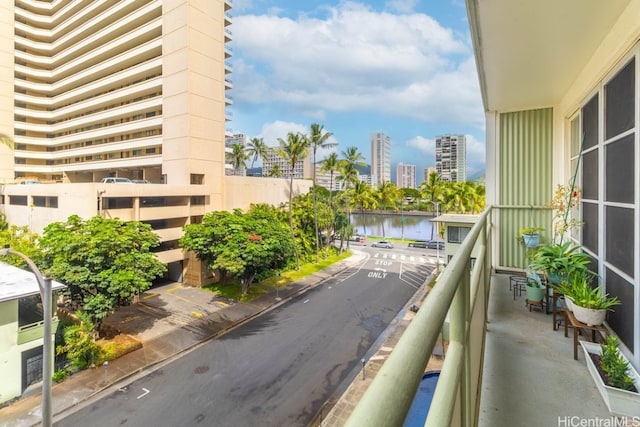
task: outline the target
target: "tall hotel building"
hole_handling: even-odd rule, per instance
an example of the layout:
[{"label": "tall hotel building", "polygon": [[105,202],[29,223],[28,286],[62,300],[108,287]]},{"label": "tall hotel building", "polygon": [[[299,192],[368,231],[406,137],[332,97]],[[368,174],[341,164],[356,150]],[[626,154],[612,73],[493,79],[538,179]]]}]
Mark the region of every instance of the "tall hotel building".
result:
[{"label": "tall hotel building", "polygon": [[371,135],[371,176],[377,177],[376,178],[375,182],[371,185],[376,186],[385,181],[391,181],[391,138],[383,133],[375,133]]},{"label": "tall hotel building", "polygon": [[[66,220],[71,213],[87,219],[94,215],[149,223],[159,235],[162,243],[156,255],[169,266],[169,279],[202,282],[206,275],[178,245],[184,225],[199,221],[207,211],[245,209],[252,203],[278,204],[285,201],[286,181],[225,175],[225,123],[231,118],[225,108],[231,104],[231,47],[231,0],[137,0],[133,1],[15,0],[1,2],[0,51],[0,133],[14,139],[14,148],[0,143],[0,210],[11,224],[28,226],[38,233],[50,222]],[[149,181],[153,184],[125,185],[100,183],[108,175]],[[25,179],[41,181],[44,185],[12,185]],[[296,182],[295,193],[306,192],[311,184]]]},{"label": "tall hotel building", "polygon": [[279,147],[270,147],[267,151],[267,155],[263,162],[262,173],[265,177],[270,176],[273,168],[277,167],[284,178],[290,178],[293,172],[293,179],[303,179],[312,177],[311,160],[311,153],[304,158],[299,160],[296,162],[292,172],[291,164],[280,156],[279,151]]},{"label": "tall hotel building", "polygon": [[466,182],[466,140],[464,135],[444,135],[436,137],[436,170],[443,181],[456,182]]},{"label": "tall hotel building", "polygon": [[415,165],[399,163],[396,168],[396,179],[398,188],[416,188],[416,167]]}]

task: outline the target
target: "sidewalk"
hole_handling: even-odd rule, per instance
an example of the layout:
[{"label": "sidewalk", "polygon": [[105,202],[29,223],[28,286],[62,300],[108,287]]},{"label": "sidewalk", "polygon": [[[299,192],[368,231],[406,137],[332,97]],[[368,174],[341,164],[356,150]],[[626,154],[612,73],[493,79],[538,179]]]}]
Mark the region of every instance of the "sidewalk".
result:
[{"label": "sidewalk", "polygon": [[[353,255],[313,275],[307,277],[272,294],[265,295],[249,303],[235,303],[218,298],[207,291],[174,283],[154,288],[142,294],[139,303],[118,309],[105,323],[115,327],[123,333],[129,334],[144,343],[142,348],[110,362],[106,368],[101,366],[76,373],[61,383],[53,385],[52,412],[54,417],[85,401],[101,391],[154,365],[169,359],[250,319],[317,285],[341,271],[366,259],[368,255],[352,247]],[[0,410],[0,426],[32,426],[41,423],[41,393],[37,392]]]}]

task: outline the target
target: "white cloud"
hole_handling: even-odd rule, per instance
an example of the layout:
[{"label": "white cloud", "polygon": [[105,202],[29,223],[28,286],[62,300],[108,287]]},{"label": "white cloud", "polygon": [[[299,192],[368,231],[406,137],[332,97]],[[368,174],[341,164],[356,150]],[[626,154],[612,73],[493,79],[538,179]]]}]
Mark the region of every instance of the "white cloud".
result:
[{"label": "white cloud", "polygon": [[286,138],[287,133],[307,133],[308,131],[306,125],[290,122],[277,121],[265,124],[262,128],[259,137],[262,137],[266,145],[270,147],[274,147],[279,145],[278,138]]},{"label": "white cloud", "polygon": [[[473,56],[468,41],[425,14],[411,13],[398,15],[386,12],[377,12],[365,5],[353,2],[345,2],[329,10],[324,19],[303,16],[296,20],[270,15],[240,15],[234,17],[234,54],[234,97],[243,103],[288,105],[321,122],[327,111],[349,112],[354,111],[376,112],[414,118],[433,123],[444,122],[471,124],[481,127],[484,122]],[[415,4],[414,0],[392,0],[386,3],[389,8],[410,10]]]}]

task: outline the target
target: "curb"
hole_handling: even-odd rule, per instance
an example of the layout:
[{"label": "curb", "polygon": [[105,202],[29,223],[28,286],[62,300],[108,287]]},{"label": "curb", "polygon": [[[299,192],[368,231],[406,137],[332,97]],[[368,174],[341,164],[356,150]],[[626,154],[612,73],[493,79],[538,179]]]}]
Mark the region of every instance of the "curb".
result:
[{"label": "curb", "polygon": [[[353,263],[349,261],[351,257],[339,262],[345,265],[336,268],[336,271],[312,284],[302,285],[301,288],[295,291],[278,301],[277,300],[252,314],[233,323],[190,345],[163,358],[145,365],[125,374],[91,393],[84,398],[65,407],[54,413],[52,416],[53,421],[59,421],[63,415],[75,408],[88,402],[107,390],[117,387],[122,383],[142,373],[147,370],[154,370],[162,366],[208,342],[219,337],[240,326],[284,304],[332,278],[337,274],[369,258],[367,254],[356,250],[352,250],[352,256],[360,254],[364,254],[364,257]],[[36,426],[41,422],[36,422],[28,426]],[[319,270],[321,271],[301,280],[311,277],[325,270]]]}]

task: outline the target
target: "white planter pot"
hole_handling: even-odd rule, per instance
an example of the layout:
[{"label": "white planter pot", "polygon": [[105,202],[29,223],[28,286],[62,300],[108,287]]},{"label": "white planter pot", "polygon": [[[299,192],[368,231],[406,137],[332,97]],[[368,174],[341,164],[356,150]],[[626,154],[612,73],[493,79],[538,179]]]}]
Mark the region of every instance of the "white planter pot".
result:
[{"label": "white planter pot", "polygon": [[[640,393],[635,393],[630,391],[619,389],[605,385],[596,367],[588,353],[601,355],[601,348],[600,344],[584,341],[579,341],[582,347],[584,352],[587,365],[590,373],[597,387],[611,414],[617,416],[636,417],[640,416]],[[640,390],[640,374],[630,365],[628,375],[634,380],[634,384],[637,390]],[[619,354],[626,360],[627,360],[623,353]]]},{"label": "white planter pot", "polygon": [[573,309],[572,310],[574,315],[577,320],[590,326],[595,325],[600,325],[604,322],[606,315],[606,310],[597,310],[581,307],[572,302]]},{"label": "white planter pot", "polygon": [[569,297],[565,295],[565,298],[564,296],[566,306],[569,311],[573,311],[574,304],[572,299]]}]

